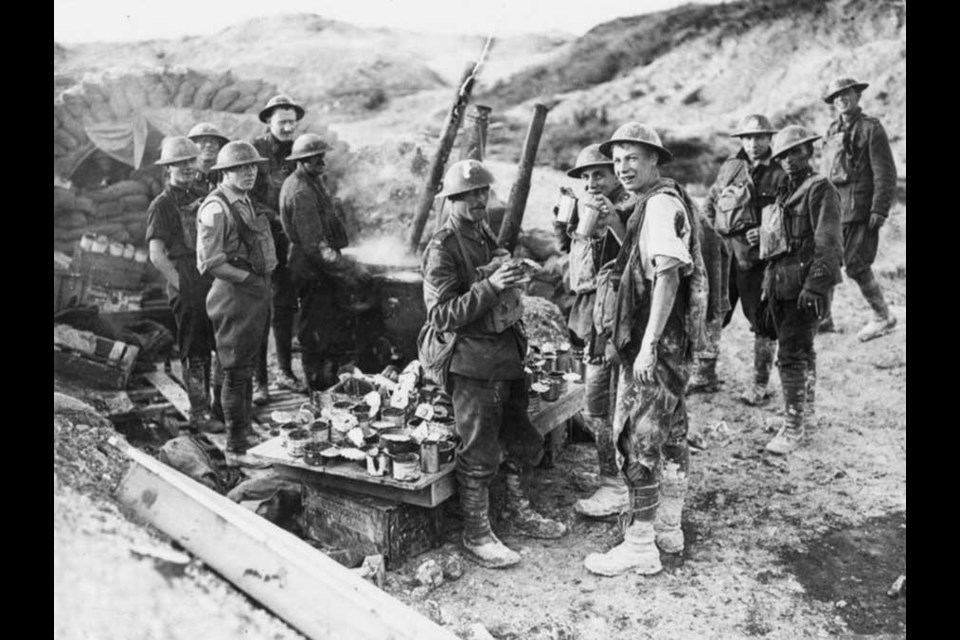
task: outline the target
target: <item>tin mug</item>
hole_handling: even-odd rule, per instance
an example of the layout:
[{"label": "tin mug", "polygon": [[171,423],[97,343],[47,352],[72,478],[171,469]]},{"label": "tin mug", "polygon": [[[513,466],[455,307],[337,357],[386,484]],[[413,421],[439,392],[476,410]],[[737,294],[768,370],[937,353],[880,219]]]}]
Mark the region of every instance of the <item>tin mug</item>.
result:
[{"label": "tin mug", "polygon": [[440,464],[439,461],[439,443],[435,441],[425,441],[421,443],[420,454],[421,470],[425,473],[438,473]]}]

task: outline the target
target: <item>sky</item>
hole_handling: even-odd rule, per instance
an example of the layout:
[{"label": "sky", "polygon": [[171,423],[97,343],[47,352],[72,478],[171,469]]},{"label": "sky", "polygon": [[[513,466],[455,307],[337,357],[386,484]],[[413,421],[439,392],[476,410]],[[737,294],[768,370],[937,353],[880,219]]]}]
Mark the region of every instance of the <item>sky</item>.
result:
[{"label": "sky", "polygon": [[[226,27],[255,17],[292,13],[312,13],[364,27],[388,27],[425,32],[449,32],[490,34],[503,36],[526,32],[563,31],[581,35],[594,26],[614,18],[660,10],[682,4],[684,0],[487,0],[468,2],[447,0],[54,0],[54,41],[64,43],[103,41],[130,41],[173,38],[214,33]],[[697,0],[702,3],[715,3],[722,0]]]}]

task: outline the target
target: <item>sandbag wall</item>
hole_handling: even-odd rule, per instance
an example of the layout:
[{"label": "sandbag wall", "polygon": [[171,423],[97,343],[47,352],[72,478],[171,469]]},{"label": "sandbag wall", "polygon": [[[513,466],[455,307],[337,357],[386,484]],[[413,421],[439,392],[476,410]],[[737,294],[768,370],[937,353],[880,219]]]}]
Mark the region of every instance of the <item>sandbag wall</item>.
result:
[{"label": "sandbag wall", "polygon": [[235,80],[231,73],[205,74],[186,68],[176,67],[142,71],[109,71],[86,75],[78,82],[61,92],[54,100],[54,249],[69,252],[84,233],[103,234],[119,242],[144,245],[145,212],[149,203],[162,189],[162,172],[155,166],[132,172],[130,178],[99,189],[81,191],[70,187],[63,166],[65,162],[90,146],[90,141],[84,130],[85,125],[128,121],[142,109],[169,107],[212,110],[240,114],[255,114],[267,100],[278,92],[276,85],[259,80]]}]

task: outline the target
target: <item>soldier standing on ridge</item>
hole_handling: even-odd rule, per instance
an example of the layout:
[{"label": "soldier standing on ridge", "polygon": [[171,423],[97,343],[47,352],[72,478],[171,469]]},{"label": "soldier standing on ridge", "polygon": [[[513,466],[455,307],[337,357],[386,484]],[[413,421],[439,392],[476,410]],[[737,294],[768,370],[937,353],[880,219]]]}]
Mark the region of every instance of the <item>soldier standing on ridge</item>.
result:
[{"label": "soldier standing on ridge", "polygon": [[806,434],[806,427],[814,409],[814,387],[816,379],[816,356],[814,340],[819,322],[829,309],[831,290],[840,279],[842,248],[840,224],[840,203],[836,188],[825,178],[814,173],[810,165],[814,141],[821,137],[795,124],[779,131],[773,138],[772,158],[781,165],[788,177],[775,202],[764,209],[760,243],[760,258],[767,260],[763,289],[775,325],[779,351],[778,362],[786,415],[784,426],[766,446],[766,451],[783,456],[798,447]]},{"label": "soldier standing on ridge", "polygon": [[[771,368],[776,354],[776,340],[759,335],[756,326],[756,311],[760,301],[765,264],[759,258],[759,229],[762,208],[774,202],[779,189],[786,179],[785,172],[771,158],[771,141],[775,131],[767,118],[760,114],[751,114],[742,119],[732,136],[739,138],[742,148],[724,162],[703,206],[703,214],[721,236],[731,255],[730,272],[723,275],[729,281],[729,299],[734,308],[738,300],[754,334],[754,382],[740,398],[744,403],[756,406],[766,404],[772,395],[768,387]],[[721,320],[707,323],[707,341],[713,349],[709,355],[698,354],[698,368],[703,370],[704,360],[712,356],[712,362],[707,361],[707,368],[715,380],[715,366],[719,348]],[[733,316],[731,311],[724,324]]]},{"label": "soldier standing on ridge", "polygon": [[[593,309],[596,298],[596,275],[602,265],[616,258],[620,248],[627,219],[632,211],[635,200],[620,184],[613,171],[613,161],[599,151],[599,144],[593,144],[581,149],[574,166],[566,175],[582,182],[584,194],[579,200],[578,207],[595,206],[600,212],[597,228],[588,236],[576,232],[581,218],[575,210],[568,222],[554,222],[558,243],[563,251],[569,253],[570,286],[575,298],[568,321],[569,328],[584,344],[586,403],[583,414],[585,424],[594,437],[597,447],[601,486],[591,497],[577,501],[574,506],[576,512],[589,517],[605,517],[625,512],[628,502],[627,489],[617,467],[611,412],[616,380],[610,376],[615,367],[604,359],[605,342],[594,327]],[[617,225],[619,236],[612,231],[608,221]]]},{"label": "soldier standing on ridge", "polygon": [[197,208],[200,202],[194,189],[199,148],[185,136],[165,138],[157,165],[164,166],[167,179],[166,187],[151,203],[148,209],[146,235],[151,263],[161,272],[167,283],[167,293],[176,323],[178,348],[183,370],[183,380],[190,403],[189,419],[192,426],[202,431],[218,433],[224,431],[224,425],[211,407],[209,386],[213,383],[215,397],[218,392],[211,369],[211,353],[215,347],[213,329],[206,310],[206,297],[214,280],[208,275],[202,276],[197,267]]},{"label": "soldier standing on ridge", "polygon": [[228,459],[241,464],[250,464],[244,453],[258,441],[252,430],[254,369],[257,365],[262,337],[269,320],[271,292],[270,276],[277,263],[269,219],[265,213],[257,213],[248,195],[255,182],[259,164],[267,162],[249,142],[233,141],[222,147],[213,169],[221,171],[222,181],[201,204],[198,215],[197,266],[201,274],[213,274],[214,281],[206,300],[206,309],[214,328],[217,351],[225,376],[221,398],[228,434],[227,447]]},{"label": "soldier standing on ridge", "polygon": [[[879,243],[879,230],[886,221],[893,202],[896,185],[896,167],[886,132],[878,119],[863,114],[859,104],[863,92],[869,85],[851,78],[838,78],[830,83],[823,99],[835,107],[838,117],[828,127],[823,153],[822,172],[837,188],[840,198],[844,254],[843,259],[847,276],[855,281],[874,312],[874,317],[857,333],[859,341],[867,341],[888,334],[896,324],[871,267],[876,257]],[[821,326],[822,331],[833,330],[833,318],[827,315]]]},{"label": "soldier standing on ridge", "polygon": [[298,295],[301,311],[298,329],[298,335],[302,348],[302,363],[309,390],[322,390],[336,384],[338,368],[347,362],[354,348],[349,311],[340,308],[347,290],[359,288],[371,280],[369,274],[363,266],[344,257],[340,251],[348,244],[346,230],[335,205],[321,179],[324,168],[324,156],[329,147],[319,135],[307,132],[296,139],[287,160],[297,164],[297,168],[284,182],[280,194],[280,212],[284,231],[290,242],[289,269]]},{"label": "soldier standing on ridge", "polygon": [[[591,573],[612,577],[631,571],[652,575],[662,570],[660,551],[679,554],[684,547],[681,517],[687,486],[689,451],[686,439],[688,428],[685,395],[692,352],[701,340],[706,299],[706,275],[699,244],[698,222],[691,199],[676,181],[661,177],[659,165],[673,158],[653,129],[638,122],[629,122],[619,127],[599,149],[612,157],[616,174],[623,187],[638,197],[625,238],[624,249],[629,251],[618,288],[614,325],[607,347],[610,359],[619,358],[619,377],[614,417],[614,441],[617,447],[617,463],[629,490],[629,506],[624,516],[624,541],[605,553],[591,553],[583,563]],[[598,307],[605,307],[606,291],[600,289],[605,273],[598,278]]]},{"label": "soldier standing on ridge", "polygon": [[[294,317],[297,311],[297,295],[287,265],[289,242],[284,233],[279,213],[279,198],[282,185],[293,169],[293,165],[285,160],[290,153],[298,124],[306,110],[286,95],[281,94],[271,98],[259,114],[259,120],[268,125],[268,132],[250,141],[261,156],[267,160],[250,195],[257,209],[268,214],[274,239],[278,265],[272,276],[272,299],[271,320],[280,374],[277,386],[295,391],[304,392],[307,388],[296,377],[292,369],[292,345]],[[267,354],[269,335],[269,325],[260,350],[260,360],[256,370],[257,383],[253,401],[258,404],[266,404],[269,399],[267,368]]]},{"label": "soldier standing on ridge", "polygon": [[[440,334],[453,334],[446,385],[452,397],[457,429],[461,442],[456,455],[457,476],[464,521],[462,541],[467,558],[487,568],[503,568],[520,563],[520,555],[503,544],[491,529],[489,514],[489,487],[502,461],[506,471],[506,522],[516,534],[540,538],[558,538],[566,532],[565,525],[534,512],[523,493],[520,480],[522,468],[537,464],[542,456],[543,439],[530,422],[527,410],[528,398],[522,365],[528,345],[520,315],[499,314],[502,295],[520,295],[515,289],[525,281],[523,270],[511,262],[507,251],[499,249],[485,219],[492,175],[478,160],[456,161],[446,172],[440,197],[447,197],[452,211],[443,226],[431,237],[423,257],[424,295],[428,323]],[[437,345],[424,344],[424,332],[419,345],[421,354]]]}]

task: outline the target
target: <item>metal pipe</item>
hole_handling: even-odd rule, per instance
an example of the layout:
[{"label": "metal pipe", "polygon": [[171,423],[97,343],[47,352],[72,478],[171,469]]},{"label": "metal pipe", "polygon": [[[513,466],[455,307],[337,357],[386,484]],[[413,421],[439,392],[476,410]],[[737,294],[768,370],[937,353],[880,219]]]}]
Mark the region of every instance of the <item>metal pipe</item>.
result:
[{"label": "metal pipe", "polygon": [[511,189],[504,218],[499,232],[498,245],[512,252],[516,244],[520,229],[530,187],[531,176],[545,120],[549,107],[537,102],[534,106],[534,114],[529,126],[518,171],[518,176]]},{"label": "metal pipe", "polygon": [[445,127],[437,150],[431,162],[427,180],[420,194],[415,212],[409,243],[410,250],[414,253],[418,252],[421,237],[443,177],[443,172],[463,117],[475,79],[475,64],[471,62],[466,65],[460,81],[457,85],[457,92],[454,97],[454,101],[447,116]]},{"label": "metal pipe", "polygon": [[485,155],[489,115],[492,110],[489,106],[475,104],[469,106],[466,112],[461,147],[460,160],[472,159],[483,162]]}]

